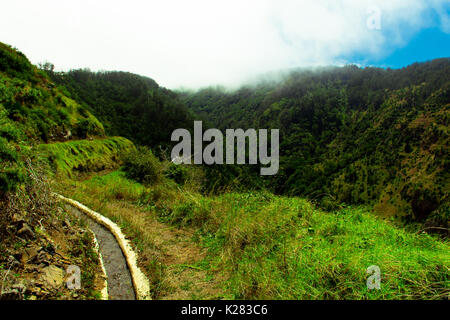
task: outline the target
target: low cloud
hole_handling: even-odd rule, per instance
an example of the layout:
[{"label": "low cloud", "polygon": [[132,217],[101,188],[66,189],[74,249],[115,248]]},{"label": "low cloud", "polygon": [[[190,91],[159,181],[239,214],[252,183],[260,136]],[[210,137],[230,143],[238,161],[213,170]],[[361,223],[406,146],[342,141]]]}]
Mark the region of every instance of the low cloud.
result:
[{"label": "low cloud", "polygon": [[[37,1],[15,0],[2,4],[2,18],[0,22],[0,40],[17,47],[31,58],[32,62],[52,61],[59,70],[88,67],[94,70],[120,70],[129,71],[151,77],[164,86],[172,88],[184,87],[189,88],[219,84],[231,86],[236,85],[258,74],[286,68],[349,63],[348,57],[356,53],[369,59],[381,59],[397,48],[404,46],[421,29],[436,25],[436,20],[432,16],[438,16],[438,26],[445,32],[450,33],[448,6],[446,0],[344,0],[340,1],[328,0],[272,0],[228,1],[194,0],[143,1],[133,0],[62,1],[52,0]],[[373,20],[380,14],[379,29]]]}]

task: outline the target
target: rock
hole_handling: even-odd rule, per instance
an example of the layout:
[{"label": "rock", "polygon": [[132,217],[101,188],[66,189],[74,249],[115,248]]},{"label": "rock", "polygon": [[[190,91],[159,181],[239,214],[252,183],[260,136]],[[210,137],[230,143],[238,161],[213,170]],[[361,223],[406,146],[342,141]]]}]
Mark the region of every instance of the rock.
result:
[{"label": "rock", "polygon": [[37,249],[34,247],[26,247],[20,255],[19,260],[24,264],[25,264],[34,260],[36,257],[38,253]]},{"label": "rock", "polygon": [[48,288],[58,288],[62,286],[64,282],[64,270],[53,265],[49,265],[51,266],[45,267],[42,271],[43,273],[42,278],[44,285]]},{"label": "rock", "polygon": [[64,136],[65,139],[67,140],[71,138],[72,136],[72,134],[70,130],[68,130],[66,134]]},{"label": "rock", "polygon": [[24,236],[32,239],[33,237],[34,239],[35,235],[31,228],[25,223],[24,223],[22,227],[18,232],[17,234],[21,236]]},{"label": "rock", "polygon": [[42,249],[44,250],[51,255],[54,255],[56,251],[56,250],[55,246],[51,243],[49,243]]},{"label": "rock", "polygon": [[44,264],[43,267],[39,267],[38,265],[30,265],[32,266],[28,267],[28,270],[32,273],[39,273],[37,274],[41,273],[42,269],[42,268],[46,266]]},{"label": "rock", "polygon": [[22,225],[25,221],[23,217],[19,214],[15,213],[16,214],[13,214],[12,218],[12,222],[17,224],[21,224]]}]

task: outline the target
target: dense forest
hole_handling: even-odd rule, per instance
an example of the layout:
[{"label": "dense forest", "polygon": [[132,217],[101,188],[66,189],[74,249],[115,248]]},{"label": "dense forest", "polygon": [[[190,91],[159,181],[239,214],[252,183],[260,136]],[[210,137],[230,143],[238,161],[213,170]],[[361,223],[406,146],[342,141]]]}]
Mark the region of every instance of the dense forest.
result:
[{"label": "dense forest", "polygon": [[[280,128],[280,174],[263,185],[281,194],[306,196],[319,202],[329,210],[343,203],[375,205],[376,211],[385,216],[401,216],[446,225],[449,217],[448,195],[449,185],[448,138],[450,91],[450,59],[446,58],[416,64],[397,70],[374,68],[360,68],[352,66],[293,71],[280,82],[265,81],[243,87],[235,91],[228,91],[223,88],[208,88],[193,92],[179,92],[182,99],[190,109],[214,126],[222,129],[231,128]],[[261,179],[249,169],[241,180],[247,182]],[[231,170],[216,167],[217,171]],[[261,185],[258,180],[254,185]]]},{"label": "dense forest", "polygon": [[125,72],[92,72],[88,70],[75,70],[65,73],[48,72],[54,82],[67,89],[65,92],[92,112],[104,124],[107,135],[123,136],[130,139],[136,143],[153,147],[164,146],[168,144],[172,131],[178,128],[190,128],[193,124],[193,117],[184,105],[178,98],[176,94],[167,89],[160,87],[153,79]]}]

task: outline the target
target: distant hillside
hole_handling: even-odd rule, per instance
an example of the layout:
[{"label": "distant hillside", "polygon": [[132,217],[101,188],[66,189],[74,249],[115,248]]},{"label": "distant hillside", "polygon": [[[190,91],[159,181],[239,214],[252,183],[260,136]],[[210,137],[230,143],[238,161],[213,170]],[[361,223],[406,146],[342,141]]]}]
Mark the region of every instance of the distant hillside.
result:
[{"label": "distant hillside", "polygon": [[355,66],[326,68],[293,72],[280,82],[263,82],[231,92],[218,88],[208,88],[194,92],[180,92],[182,99],[189,108],[218,128],[279,128],[281,132],[280,143],[281,162],[279,175],[267,183],[278,193],[307,196],[320,201],[325,207],[332,208],[341,203],[354,204],[373,204],[381,215],[414,217],[419,220],[439,220],[438,224],[446,224],[450,216],[448,200],[449,180],[449,155],[450,59],[446,58],[413,65],[399,70],[372,68],[361,69]]},{"label": "distant hillside", "polygon": [[77,101],[95,114],[105,126],[106,131],[108,135],[119,135],[127,138],[139,144],[154,147],[168,144],[172,131],[178,128],[190,128],[193,124],[193,119],[189,111],[173,92],[161,87],[152,79],[125,72],[101,72],[95,73],[88,70],[75,70],[65,73],[50,73],[55,82],[66,87],[70,95]]}]

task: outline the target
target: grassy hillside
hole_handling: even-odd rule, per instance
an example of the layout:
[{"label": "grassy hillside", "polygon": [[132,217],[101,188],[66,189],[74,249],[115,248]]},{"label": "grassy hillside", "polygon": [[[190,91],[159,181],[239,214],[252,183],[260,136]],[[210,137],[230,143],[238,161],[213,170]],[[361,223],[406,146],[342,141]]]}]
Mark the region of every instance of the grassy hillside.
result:
[{"label": "grassy hillside", "polygon": [[[51,141],[63,139],[69,132],[76,137],[84,138],[89,135],[98,136],[104,135],[103,125],[85,109],[63,94],[52,82],[45,73],[32,65],[22,53],[0,42],[0,104],[6,109],[8,118],[15,121],[18,128],[31,140]],[[2,136],[9,135],[5,131]]]},{"label": "grassy hillside", "polygon": [[[101,271],[91,232],[69,215],[53,196],[48,177],[49,172],[38,158],[40,152],[47,155],[45,163],[51,158],[58,169],[65,170],[69,167],[86,165],[90,161],[113,163],[107,156],[116,152],[115,145],[130,146],[131,142],[119,139],[110,139],[104,143],[98,142],[84,143],[80,141],[67,142],[70,148],[64,147],[58,142],[76,139],[104,138],[104,130],[102,125],[90,112],[62,93],[52,82],[44,72],[33,66],[21,52],[0,42],[0,276],[2,280],[0,299],[98,299],[102,284]],[[46,274],[63,275],[69,265],[80,265],[82,272],[82,289],[76,292],[66,289],[63,276],[54,278],[55,282],[50,281]],[[79,156],[75,162],[65,163],[62,158],[68,149],[73,153],[87,151],[86,157]]]},{"label": "grassy hillside", "polygon": [[104,137],[104,130],[102,124],[86,109],[62,93],[52,82],[44,72],[33,66],[23,54],[7,45],[0,43],[0,194],[14,190],[18,184],[24,181],[24,159],[32,155],[31,146],[44,142],[61,141],[91,137]]},{"label": "grassy hillside", "polygon": [[56,173],[65,177],[74,177],[74,173],[93,172],[116,168],[120,162],[123,155],[134,150],[135,148],[132,142],[122,137],[114,137],[112,138],[100,139],[89,141],[84,140],[47,144],[42,144],[37,146],[37,152],[41,159],[48,163],[51,170]]},{"label": "grassy hillside", "polygon": [[[167,162],[160,162],[145,149],[130,153],[122,169],[79,181],[63,179],[55,186],[60,192],[81,202],[107,216],[120,225],[139,253],[139,264],[151,281],[153,297],[158,299],[175,298],[202,299],[220,298],[235,299],[447,299],[450,291],[448,242],[422,231],[410,232],[390,221],[376,216],[367,207],[347,206],[333,212],[322,211],[303,198],[278,196],[265,192],[226,193],[207,196],[200,194],[202,176],[195,167],[175,166]],[[381,290],[368,290],[366,283],[368,277],[367,268],[373,264],[381,268]],[[67,153],[67,161],[75,160],[79,156]],[[151,173],[148,179],[142,179],[146,172]]]},{"label": "grassy hillside", "polygon": [[[448,226],[449,214],[449,178],[448,157],[449,151],[450,59],[443,58],[397,70],[370,68],[361,69],[353,66],[294,71],[279,82],[263,82],[233,91],[216,88],[203,89],[196,92],[181,92],[181,96],[190,109],[209,121],[210,125],[219,128],[280,128],[280,173],[272,179],[264,179],[265,186],[280,194],[304,196],[320,201],[324,208],[335,209],[341,204],[367,204],[376,205],[377,212],[385,216],[401,216],[409,220],[426,221],[430,225]],[[262,182],[251,168],[248,172],[238,172],[239,179],[229,167],[214,168],[213,176],[228,177],[221,182],[225,185],[232,185],[237,180],[245,181],[245,185],[257,186]]]},{"label": "grassy hillside", "polygon": [[[124,172],[117,171],[112,173],[80,182],[65,182],[60,191],[86,204],[117,222],[132,240],[141,257],[139,263],[151,279],[153,296],[162,298],[183,292],[185,298],[272,299],[447,299],[450,290],[448,244],[423,233],[412,234],[374,216],[367,208],[347,207],[333,213],[324,212],[315,208],[305,199],[274,196],[268,193],[230,193],[206,198],[189,187],[181,187],[170,180],[163,180],[148,187],[127,179]],[[381,267],[382,289],[369,291],[366,285],[367,274],[366,270],[371,264]],[[191,234],[190,238],[170,238],[171,246],[165,245],[168,235],[160,232],[166,223]],[[178,262],[165,258],[173,245],[184,248],[178,254],[188,252],[193,256],[186,261]],[[193,249],[199,243],[205,254],[195,254]],[[174,285],[171,276],[184,280]]]},{"label": "grassy hillside", "polygon": [[108,135],[121,136],[125,137],[136,143],[153,147],[164,146],[169,144],[172,131],[178,128],[191,128],[193,124],[193,118],[189,111],[173,92],[159,86],[153,79],[125,72],[101,72],[95,73],[88,70],[74,70],[66,73],[49,73],[54,81],[67,89],[67,94],[72,96],[77,101],[91,111],[105,126]]}]

